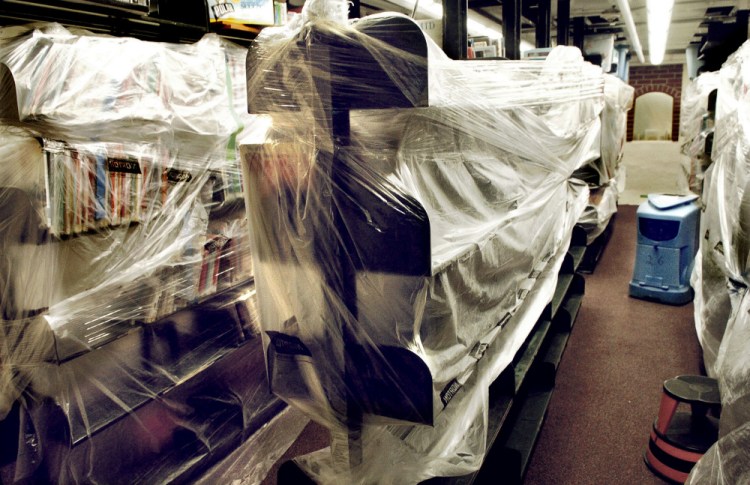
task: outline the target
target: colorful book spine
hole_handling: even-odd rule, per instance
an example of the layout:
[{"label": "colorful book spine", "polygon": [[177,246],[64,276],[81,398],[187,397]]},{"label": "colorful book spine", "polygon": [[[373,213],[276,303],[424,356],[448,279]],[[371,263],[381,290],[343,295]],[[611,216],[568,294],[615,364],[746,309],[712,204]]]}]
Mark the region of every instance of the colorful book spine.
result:
[{"label": "colorful book spine", "polygon": [[[47,222],[52,234],[60,236],[71,235],[111,226],[125,225],[135,222],[141,222],[144,209],[148,209],[149,201],[153,196],[149,196],[150,180],[144,175],[141,164],[147,161],[125,156],[122,151],[117,151],[107,156],[103,150],[90,151],[82,149],[53,145],[46,153],[47,172],[45,177]],[[157,193],[163,189],[159,186]],[[149,171],[152,165],[148,162]]]},{"label": "colorful book spine", "polygon": [[100,152],[95,155],[95,176],[96,182],[95,205],[96,209],[95,214],[95,220],[101,222],[107,219],[107,213],[106,209],[107,205],[107,187],[106,164],[106,156]]}]

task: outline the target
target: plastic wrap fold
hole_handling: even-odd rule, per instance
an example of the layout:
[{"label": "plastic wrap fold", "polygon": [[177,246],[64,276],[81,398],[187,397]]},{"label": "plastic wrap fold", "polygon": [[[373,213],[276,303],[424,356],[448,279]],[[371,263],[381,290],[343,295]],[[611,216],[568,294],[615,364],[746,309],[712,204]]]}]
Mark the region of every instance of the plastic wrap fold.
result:
[{"label": "plastic wrap fold", "polygon": [[604,108],[601,114],[602,127],[600,145],[600,156],[575,172],[574,176],[588,183],[592,191],[591,200],[579,222],[587,234],[587,243],[591,244],[607,227],[612,217],[617,211],[618,196],[625,184],[625,170],[620,167],[627,132],[627,113],[633,106],[634,89],[615,76],[607,74],[604,78]]},{"label": "plastic wrap fold", "polygon": [[705,214],[701,219],[702,241],[693,280],[696,289],[695,320],[707,372],[718,379],[722,403],[719,440],[696,465],[690,477],[690,483],[741,483],[747,481],[750,471],[750,442],[747,437],[750,420],[750,355],[747,351],[750,340],[750,295],[747,290],[750,280],[750,241],[750,207],[748,186],[750,182],[750,99],[747,88],[750,81],[750,43],[745,43],[722,67],[719,77],[713,162],[706,175],[704,189]]},{"label": "plastic wrap fold", "polygon": [[601,113],[601,129],[600,152],[594,160],[575,172],[575,176],[588,183],[593,187],[601,187],[607,185],[618,173],[619,164],[621,160],[626,137],[627,119],[627,111],[632,108],[634,89],[612,74],[604,74],[604,107]]},{"label": "plastic wrap fold", "polygon": [[[412,483],[431,476],[464,474],[478,467],[485,453],[488,376],[482,369],[509,362],[518,347],[503,344],[507,327],[562,255],[587,197],[587,187],[568,181],[574,170],[598,157],[603,90],[601,70],[585,62],[576,48],[558,48],[543,62],[465,62],[449,60],[408,18],[390,13],[347,23],[309,14],[334,3],[309,2],[303,15],[287,28],[264,30],[249,51],[248,69],[249,112],[269,115],[273,121],[265,144],[242,144],[258,301],[271,390],[332,430],[332,454],[327,467],[313,460],[307,471],[325,483]],[[533,307],[538,315],[549,298]]]},{"label": "plastic wrap fold", "polygon": [[705,72],[687,84],[682,94],[680,112],[680,130],[681,152],[689,158],[689,165],[685,171],[687,186],[693,192],[700,195],[703,189],[704,175],[711,162],[711,154],[706,150],[711,147],[714,130],[714,116],[713,109],[709,110],[709,97],[719,86],[719,72]]},{"label": "plastic wrap fold", "polygon": [[601,164],[598,171],[599,175],[599,185],[603,186],[618,174],[618,168],[621,160],[627,133],[627,112],[632,108],[634,100],[634,88],[613,75],[609,74],[604,76],[605,81],[604,88],[605,105],[602,115],[601,160]]},{"label": "plastic wrap fold", "polygon": [[193,473],[264,423],[280,408],[280,402],[268,396],[254,307],[254,286],[236,138],[264,130],[264,121],[246,114],[245,50],[210,34],[194,45],[175,45],[73,32],[55,24],[0,29],[0,80],[2,84],[0,139],[0,421],[0,447],[7,451],[0,460],[1,481],[39,483],[157,483]]},{"label": "plastic wrap fold", "polygon": [[611,220],[617,211],[617,205],[619,190],[619,180],[620,174],[619,176],[611,178],[607,184],[601,187],[595,188],[590,188],[590,199],[578,223],[585,230],[587,237],[587,246],[592,243],[605,231]]}]

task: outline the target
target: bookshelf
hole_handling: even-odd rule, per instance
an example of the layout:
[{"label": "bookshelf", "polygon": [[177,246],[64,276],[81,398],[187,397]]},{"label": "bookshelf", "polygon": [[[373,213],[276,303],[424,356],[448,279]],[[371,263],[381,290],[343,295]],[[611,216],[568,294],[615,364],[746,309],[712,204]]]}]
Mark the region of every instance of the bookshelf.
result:
[{"label": "bookshelf", "polygon": [[[199,303],[218,291],[251,279],[252,266],[241,194],[242,186],[238,171],[231,175],[231,167],[215,170],[193,171],[165,166],[170,160],[161,160],[146,151],[127,151],[120,145],[113,147],[101,143],[75,144],[32,138],[17,131],[15,139],[26,146],[19,162],[30,169],[19,184],[10,180],[19,166],[4,163],[0,179],[0,190],[4,192],[3,212],[19,211],[29,217],[12,219],[22,226],[14,229],[12,222],[5,230],[3,245],[13,262],[30,253],[43,254],[56,268],[45,276],[53,285],[66,288],[39,308],[30,308],[20,300],[11,305],[5,300],[3,308],[20,308],[22,316],[34,311],[48,314],[51,327],[55,329],[57,359],[63,361],[118,338],[136,325],[153,322],[182,308]],[[89,278],[76,269],[104,266],[93,262],[114,240],[126,247],[135,245],[127,242],[148,236],[149,231],[167,231],[180,238],[180,227],[170,220],[174,207],[198,203],[193,212],[207,211],[203,226],[180,247],[155,252],[151,257],[162,265],[157,272],[148,267],[133,275],[131,284],[118,277]],[[127,301],[127,306],[118,307],[106,298],[113,292]],[[67,299],[74,299],[76,308],[56,309],[55,304],[71,306]],[[108,264],[122,264],[121,257],[107,259]],[[78,264],[64,264],[63,260],[74,261]],[[45,246],[30,249],[26,245]]]},{"label": "bookshelf", "polygon": [[[185,480],[223,456],[279,413],[286,406],[267,391],[262,347],[254,307],[255,290],[236,140],[248,126],[244,82],[232,84],[233,73],[244,77],[244,50],[213,37],[188,46],[155,46],[124,39],[81,36],[76,43],[56,42],[62,27],[52,27],[40,50],[19,48],[19,52],[39,56],[32,83],[22,86],[19,65],[7,60],[1,67],[0,186],[0,359],[0,391],[0,449],[0,481],[40,483],[107,482],[114,477],[128,483]],[[208,31],[208,24],[170,10],[177,2],[141,2],[123,7],[118,1],[0,2],[0,20],[6,24],[55,19],[66,25],[153,40],[194,41]],[[182,78],[168,79],[158,69],[178,71],[187,62],[203,62]],[[100,54],[85,60],[74,52],[80,43]],[[216,96],[220,102],[198,113],[193,108]],[[66,76],[47,76],[39,83],[39,76],[62,69]],[[101,67],[130,65],[126,73]],[[183,103],[184,113],[173,110],[172,103]],[[87,79],[91,88],[75,84],[78,79]],[[106,55],[126,43],[116,57]]]}]

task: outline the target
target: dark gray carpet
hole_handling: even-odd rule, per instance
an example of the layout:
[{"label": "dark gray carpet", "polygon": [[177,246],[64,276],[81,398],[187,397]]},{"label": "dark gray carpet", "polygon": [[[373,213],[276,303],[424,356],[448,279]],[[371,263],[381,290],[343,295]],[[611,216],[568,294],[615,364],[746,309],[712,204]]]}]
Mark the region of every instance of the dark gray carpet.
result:
[{"label": "dark gray carpet", "polygon": [[613,235],[594,274],[586,277],[586,292],[580,312],[556,378],[556,385],[545,422],[526,475],[525,484],[638,484],[663,483],[647,470],[642,459],[651,425],[657,414],[663,381],[678,374],[699,374],[700,351],[695,331],[692,304],[675,307],[628,298],[628,285],[633,269],[636,231],[635,224],[635,206],[620,206]]}]

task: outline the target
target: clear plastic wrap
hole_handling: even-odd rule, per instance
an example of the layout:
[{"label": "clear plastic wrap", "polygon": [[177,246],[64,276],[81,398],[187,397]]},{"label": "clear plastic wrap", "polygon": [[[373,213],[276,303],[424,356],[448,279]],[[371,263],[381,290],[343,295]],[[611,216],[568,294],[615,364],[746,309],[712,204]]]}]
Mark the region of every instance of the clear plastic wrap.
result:
[{"label": "clear plastic wrap", "polygon": [[708,113],[708,100],[710,93],[718,88],[719,84],[719,71],[714,72],[705,72],[701,74],[686,85],[681,97],[680,116],[680,139],[683,140],[683,145],[689,140],[693,138],[705,128],[705,122],[704,118]]},{"label": "clear plastic wrap", "polygon": [[608,183],[602,187],[590,188],[590,198],[585,210],[578,222],[578,224],[585,230],[587,237],[587,245],[593,243],[606,229],[617,210],[617,204],[619,191],[618,186],[618,178],[625,175],[624,173],[610,179]]},{"label": "clear plastic wrap", "polygon": [[[73,35],[53,24],[43,32],[36,30],[0,45],[1,55],[15,82],[20,126],[4,128],[6,155],[2,161],[2,180],[7,209],[21,215],[7,222],[3,237],[9,279],[3,286],[3,308],[6,319],[17,319],[30,312],[42,313],[54,332],[77,339],[84,349],[101,340],[118,336],[108,329],[107,314],[115,325],[128,325],[129,321],[151,322],[223,288],[248,279],[251,273],[248,242],[241,209],[222,218],[221,209],[240,201],[242,192],[235,139],[245,129],[234,106],[229,57],[241,68],[244,49],[227,45],[212,35],[192,46],[149,43],[135,40]],[[75,335],[82,323],[98,330]],[[57,357],[63,361],[72,353],[57,348]],[[103,295],[118,295],[119,305]],[[36,267],[36,262],[45,261],[43,272]],[[101,79],[109,74],[114,78],[107,83]]]},{"label": "clear plastic wrap", "polygon": [[[435,419],[432,426],[410,425],[365,426],[362,431],[363,461],[352,470],[343,471],[340,463],[335,462],[339,454],[335,447],[340,445],[342,428],[334,428],[332,435],[333,446],[294,459],[297,465],[319,484],[340,483],[346,478],[347,483],[372,483],[395,485],[417,483],[435,476],[457,476],[466,474],[481,467],[485,456],[489,426],[490,386],[511,362],[530,334],[555,291],[557,275],[565,257],[564,250],[553,257],[536,279],[526,286],[530,289],[521,306],[505,324],[483,339],[487,346],[472,372],[462,380],[450,402]],[[587,199],[587,187],[574,184],[574,210],[565,217],[566,232],[569,236],[575,223],[575,215],[580,214]],[[568,236],[563,247],[571,240]]]},{"label": "clear plastic wrap", "polygon": [[711,162],[710,153],[706,153],[707,143],[710,147],[710,140],[713,135],[714,129],[713,113],[709,113],[709,95],[719,87],[719,72],[705,72],[687,84],[682,94],[680,114],[680,130],[681,152],[689,158],[689,167],[686,171],[687,187],[696,194],[702,194],[704,175]]},{"label": "clear plastic wrap", "polygon": [[712,484],[723,485],[746,483],[750,480],[750,364],[747,350],[750,337],[750,298],[745,287],[740,293],[734,293],[733,303],[730,316],[723,333],[713,371],[719,383],[722,405],[721,417],[719,423],[719,439],[704,455],[694,467],[686,483],[695,485],[700,484]]},{"label": "clear plastic wrap", "polygon": [[706,175],[704,190],[705,210],[701,221],[702,241],[693,280],[696,287],[695,316],[698,336],[701,343],[707,372],[718,379],[722,403],[719,440],[696,465],[690,477],[690,483],[710,483],[725,484],[746,482],[750,471],[750,448],[748,444],[748,424],[750,420],[750,355],[747,351],[750,340],[750,295],[747,290],[750,280],[750,207],[748,186],[750,182],[750,101],[747,87],[750,80],[750,43],[745,43],[721,68],[718,91],[713,162]]},{"label": "clear plastic wrap", "polygon": [[601,163],[599,171],[599,185],[604,185],[617,175],[626,139],[627,127],[627,112],[632,108],[634,100],[634,88],[613,75],[609,74],[604,76],[605,81],[604,88],[605,105],[602,115]]},{"label": "clear plastic wrap", "polygon": [[48,24],[23,35],[4,39],[0,54],[14,78],[20,121],[33,121],[37,126],[52,130],[65,139],[107,139],[101,128],[106,125],[111,138],[143,141],[160,140],[185,133],[181,150],[195,149],[199,155],[220,147],[241,125],[231,97],[231,82],[227,83],[228,63],[224,54],[235,57],[234,63],[241,62],[242,48],[231,45],[217,36],[207,36],[195,44],[183,45],[148,42],[137,39],[79,35],[56,24]]},{"label": "clear plastic wrap", "polygon": [[247,485],[258,485],[264,482],[269,475],[269,472],[293,444],[302,433],[305,427],[310,423],[310,419],[300,411],[292,407],[287,407],[266,424],[254,435],[233,451],[223,460],[214,466],[195,481],[196,485],[213,485],[220,484]]},{"label": "clear plastic wrap", "polygon": [[708,375],[715,376],[714,367],[722,338],[733,307],[732,301],[737,299],[740,288],[736,283],[735,275],[728,275],[727,257],[722,226],[727,223],[725,215],[719,214],[723,210],[723,180],[714,180],[715,174],[722,179],[724,170],[712,165],[705,174],[703,190],[703,199],[704,209],[700,223],[701,238],[693,272],[691,279],[691,285],[695,290],[694,311],[697,333],[702,349],[704,366]]},{"label": "clear plastic wrap", "polygon": [[604,96],[605,104],[601,114],[602,129],[601,134],[600,156],[585,166],[575,172],[574,176],[588,183],[592,191],[590,202],[579,222],[587,233],[587,243],[591,244],[607,227],[612,217],[617,211],[617,204],[620,187],[624,187],[625,171],[620,166],[627,132],[627,111],[632,109],[634,89],[615,76],[607,74],[604,78]]},{"label": "clear plastic wrap", "polygon": [[256,430],[284,406],[268,394],[255,310],[248,226],[245,214],[237,138],[263,130],[264,121],[246,114],[245,50],[210,34],[194,45],[174,45],[72,32],[54,24],[0,30],[0,79],[2,86],[0,137],[0,416],[2,454],[0,477],[4,482],[97,483],[157,483],[192,474]]},{"label": "clear plastic wrap", "polygon": [[[333,440],[328,460],[304,459],[306,471],[323,483],[413,483],[431,476],[465,474],[477,468],[484,457],[489,382],[508,364],[548,301],[573,226],[589,196],[585,185],[569,181],[573,171],[599,156],[603,82],[601,69],[584,62],[577,48],[556,48],[544,62],[451,61],[406,17],[387,13],[348,23],[306,13],[285,29],[265,29],[250,50],[248,68],[249,112],[270,115],[272,124],[265,143],[242,145],[255,274],[271,391],[331,429]],[[304,9],[325,10],[332,1],[308,2]]]}]

